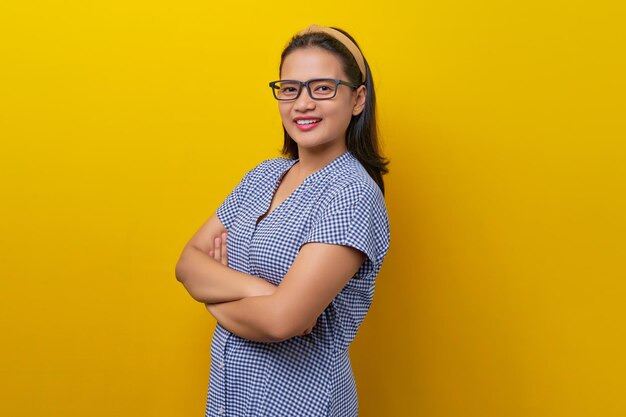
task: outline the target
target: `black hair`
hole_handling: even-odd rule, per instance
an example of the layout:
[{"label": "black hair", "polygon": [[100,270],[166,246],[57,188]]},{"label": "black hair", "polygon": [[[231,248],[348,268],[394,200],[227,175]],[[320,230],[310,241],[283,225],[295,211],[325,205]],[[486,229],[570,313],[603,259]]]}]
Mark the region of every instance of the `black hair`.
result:
[{"label": "black hair", "polygon": [[[357,116],[353,115],[346,132],[346,147],[361,163],[378,185],[384,195],[384,182],[382,176],[389,172],[386,166],[390,162],[380,154],[376,118],[376,101],[373,78],[368,64],[364,57],[366,73],[366,100],[364,109]],[[332,53],[341,60],[343,70],[347,76],[349,81],[357,85],[362,85],[362,78],[360,69],[352,53],[338,40],[325,32],[309,32],[301,35],[294,35],[282,52],[279,70],[280,75],[285,58],[297,49],[315,47],[321,48]],[[283,125],[284,135],[284,143],[281,153],[293,159],[299,158],[297,144],[289,135]],[[358,47],[357,42],[345,31],[336,27],[330,27],[346,35]]]}]

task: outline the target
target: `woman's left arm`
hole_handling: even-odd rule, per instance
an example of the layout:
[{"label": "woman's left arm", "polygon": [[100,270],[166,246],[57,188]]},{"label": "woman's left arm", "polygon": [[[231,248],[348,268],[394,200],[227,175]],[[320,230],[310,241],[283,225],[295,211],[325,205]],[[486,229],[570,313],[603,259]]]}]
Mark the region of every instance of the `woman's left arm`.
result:
[{"label": "woman's left arm", "polygon": [[302,246],[298,254],[281,283],[272,295],[248,297],[235,301],[207,305],[208,310],[224,328],[241,337],[251,340],[263,342],[278,342],[301,334],[306,329],[312,326],[320,315],[358,270],[367,257],[364,253],[350,246],[313,242],[308,242]]}]

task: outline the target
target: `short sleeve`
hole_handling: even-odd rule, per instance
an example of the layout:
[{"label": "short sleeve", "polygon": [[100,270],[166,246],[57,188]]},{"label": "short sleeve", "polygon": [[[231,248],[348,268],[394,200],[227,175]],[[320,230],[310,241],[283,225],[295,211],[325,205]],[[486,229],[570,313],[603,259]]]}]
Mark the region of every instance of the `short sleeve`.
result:
[{"label": "short sleeve", "polygon": [[351,246],[365,253],[373,265],[380,265],[388,250],[390,237],[388,216],[383,195],[378,187],[373,187],[366,184],[355,183],[341,189],[313,223],[309,232],[303,244],[307,242],[317,242]]},{"label": "short sleeve", "polygon": [[241,205],[244,199],[248,189],[252,175],[262,165],[267,161],[263,161],[262,163],[246,172],[240,181],[225,199],[216,210],[216,215],[229,232],[232,225],[238,216],[240,211]]}]

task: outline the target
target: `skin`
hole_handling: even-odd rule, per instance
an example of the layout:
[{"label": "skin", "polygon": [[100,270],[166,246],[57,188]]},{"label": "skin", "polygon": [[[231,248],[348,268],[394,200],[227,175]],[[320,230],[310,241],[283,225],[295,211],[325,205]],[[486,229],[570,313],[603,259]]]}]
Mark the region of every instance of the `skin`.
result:
[{"label": "skin", "polygon": [[[262,342],[276,342],[311,333],[319,316],[358,270],[366,258],[365,254],[353,247],[315,242],[309,242],[303,245],[280,285],[274,286],[263,279],[228,268],[227,254],[227,230],[214,213],[187,243],[176,266],[176,276],[193,298],[204,303],[207,309],[224,328],[241,337]],[[354,89],[340,85],[335,98],[321,101],[312,100],[304,88],[297,100],[290,102],[278,102],[279,113],[286,130],[298,145],[299,161],[290,168],[281,180],[267,213],[269,213],[293,192],[307,176],[319,170],[346,151],[345,134],[352,116],[360,114],[365,105],[366,91],[365,85]],[[348,81],[339,58],[327,51],[314,47],[297,49],[284,59],[280,78],[305,81],[314,78],[337,78]],[[318,126],[308,131],[298,130],[293,119],[298,116],[311,116],[323,119]]]},{"label": "skin", "polygon": [[[214,246],[215,250],[209,250],[209,256],[226,266],[228,265],[227,256],[227,250],[226,246],[227,242],[227,233],[223,232],[220,237],[216,237],[214,240]],[[313,324],[300,335],[303,336],[310,334],[313,328]],[[209,313],[213,307],[213,309],[217,308],[210,304],[206,304]],[[273,293],[274,289],[270,292]]]}]

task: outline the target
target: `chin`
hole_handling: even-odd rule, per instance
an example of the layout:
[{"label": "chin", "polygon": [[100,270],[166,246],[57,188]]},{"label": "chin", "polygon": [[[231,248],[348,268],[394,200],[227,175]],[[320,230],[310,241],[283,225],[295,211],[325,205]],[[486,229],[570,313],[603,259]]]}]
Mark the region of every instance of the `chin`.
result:
[{"label": "chin", "polygon": [[322,142],[324,141],[320,141],[320,139],[316,137],[314,138],[309,138],[303,137],[296,135],[297,136],[292,136],[290,135],[293,140],[299,145],[304,146],[317,146],[324,143]]}]

